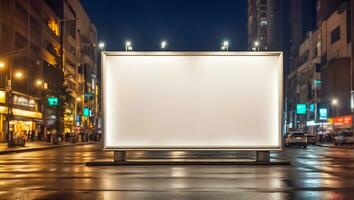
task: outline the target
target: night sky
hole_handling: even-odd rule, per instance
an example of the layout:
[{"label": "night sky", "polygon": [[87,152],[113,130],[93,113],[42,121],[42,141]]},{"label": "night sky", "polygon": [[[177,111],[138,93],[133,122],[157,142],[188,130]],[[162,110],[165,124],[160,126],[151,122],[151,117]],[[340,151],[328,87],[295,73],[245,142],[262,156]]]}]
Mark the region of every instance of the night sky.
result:
[{"label": "night sky", "polygon": [[90,18],[97,28],[98,32],[98,40],[105,41],[107,50],[124,50],[124,42],[128,40],[132,41],[134,50],[140,51],[155,50],[159,50],[161,40],[164,39],[168,41],[168,50],[183,50],[187,51],[200,50],[210,51],[215,50],[220,50],[221,42],[226,39],[230,41],[230,50],[247,50],[247,0],[99,0],[81,0],[87,11]]}]

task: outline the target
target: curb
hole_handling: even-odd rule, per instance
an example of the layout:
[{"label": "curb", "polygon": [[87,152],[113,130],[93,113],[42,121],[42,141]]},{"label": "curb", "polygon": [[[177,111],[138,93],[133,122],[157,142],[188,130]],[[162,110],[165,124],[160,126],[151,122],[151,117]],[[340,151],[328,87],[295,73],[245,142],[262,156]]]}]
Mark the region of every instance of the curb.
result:
[{"label": "curb", "polygon": [[66,147],[82,145],[94,144],[94,142],[88,142],[86,143],[69,144],[61,145],[57,145],[41,147],[27,148],[29,149],[23,148],[25,149],[18,149],[8,150],[0,151],[0,155],[16,153],[24,152],[37,151],[45,150],[53,148],[57,148]]},{"label": "curb", "polygon": [[348,148],[341,146],[332,146],[317,144],[313,145],[315,146],[322,147],[330,148],[345,149],[354,149],[354,147],[352,146]]}]

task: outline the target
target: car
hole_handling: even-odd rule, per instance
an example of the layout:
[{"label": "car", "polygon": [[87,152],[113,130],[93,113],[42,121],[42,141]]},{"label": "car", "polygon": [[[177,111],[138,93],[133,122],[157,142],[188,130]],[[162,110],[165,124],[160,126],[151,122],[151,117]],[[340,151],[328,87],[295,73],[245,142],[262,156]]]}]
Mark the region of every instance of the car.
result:
[{"label": "car", "polygon": [[342,131],[338,133],[334,138],[334,144],[337,145],[343,145],[347,144],[352,145],[354,144],[354,139],[353,132],[351,131]]},{"label": "car", "polygon": [[310,144],[314,145],[315,143],[316,145],[317,140],[315,135],[313,134],[306,134],[307,139],[307,143]]},{"label": "car", "polygon": [[302,132],[291,132],[289,133],[288,133],[285,139],[285,146],[297,146],[307,148],[307,139],[306,135]]}]

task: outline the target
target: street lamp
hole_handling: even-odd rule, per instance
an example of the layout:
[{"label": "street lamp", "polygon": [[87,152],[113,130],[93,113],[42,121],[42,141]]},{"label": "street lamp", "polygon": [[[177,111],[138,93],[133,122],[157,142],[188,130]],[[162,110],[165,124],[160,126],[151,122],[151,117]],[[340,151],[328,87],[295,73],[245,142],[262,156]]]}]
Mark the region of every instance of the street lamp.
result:
[{"label": "street lamp", "polygon": [[162,41],[161,44],[161,48],[164,49],[166,48],[167,44],[167,42],[166,41]]},{"label": "street lamp", "polygon": [[98,44],[99,49],[103,50],[105,47],[105,43],[103,42],[99,42],[99,46]]},{"label": "street lamp", "polygon": [[16,72],[15,73],[15,78],[20,79],[24,78],[23,77],[23,73],[20,71]]},{"label": "street lamp", "polygon": [[223,47],[222,45],[221,49],[224,50],[228,51],[229,49],[229,41],[225,40],[223,43]]},{"label": "street lamp", "polygon": [[[10,67],[9,70],[9,76],[6,75],[6,83],[7,81],[6,91],[8,94],[7,103],[8,107],[7,118],[6,123],[7,121],[7,132],[8,146],[13,146],[13,132],[10,132],[10,121],[12,117],[12,86],[13,76],[12,67]],[[21,71],[18,71],[14,73],[14,77],[17,79],[22,79],[24,75],[23,74]],[[4,65],[0,68],[4,68],[6,66]]]},{"label": "street lamp", "polygon": [[43,129],[43,135],[41,135],[41,139],[45,138],[48,135],[46,134],[47,130],[47,96],[48,84],[41,79],[37,79],[35,82],[36,86],[40,89],[41,93],[42,109],[43,115],[42,113],[43,122],[44,126],[43,124],[44,131]]},{"label": "street lamp", "polygon": [[259,52],[259,48],[260,42],[258,40],[254,42],[254,50],[258,50]]},{"label": "street lamp", "polygon": [[331,103],[334,108],[333,111],[335,112],[332,114],[337,115],[337,106],[339,103],[337,99],[332,99]]},{"label": "street lamp", "polygon": [[336,106],[338,104],[338,100],[337,99],[333,99],[331,103],[332,103],[332,105]]},{"label": "street lamp", "polygon": [[125,49],[126,51],[130,50],[131,51],[132,50],[132,46],[130,45],[132,45],[131,41],[126,41],[125,45]]}]

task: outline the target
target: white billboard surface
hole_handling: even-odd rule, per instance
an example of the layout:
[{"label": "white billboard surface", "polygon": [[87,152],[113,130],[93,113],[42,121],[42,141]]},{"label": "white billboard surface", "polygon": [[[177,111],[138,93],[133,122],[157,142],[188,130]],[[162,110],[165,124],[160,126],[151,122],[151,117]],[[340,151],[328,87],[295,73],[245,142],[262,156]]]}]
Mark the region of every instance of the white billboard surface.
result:
[{"label": "white billboard surface", "polygon": [[282,75],[282,54],[277,52],[245,52],[241,53],[229,52],[102,52],[103,107],[105,149],[129,150],[134,149],[264,149],[281,149],[281,144]]}]

